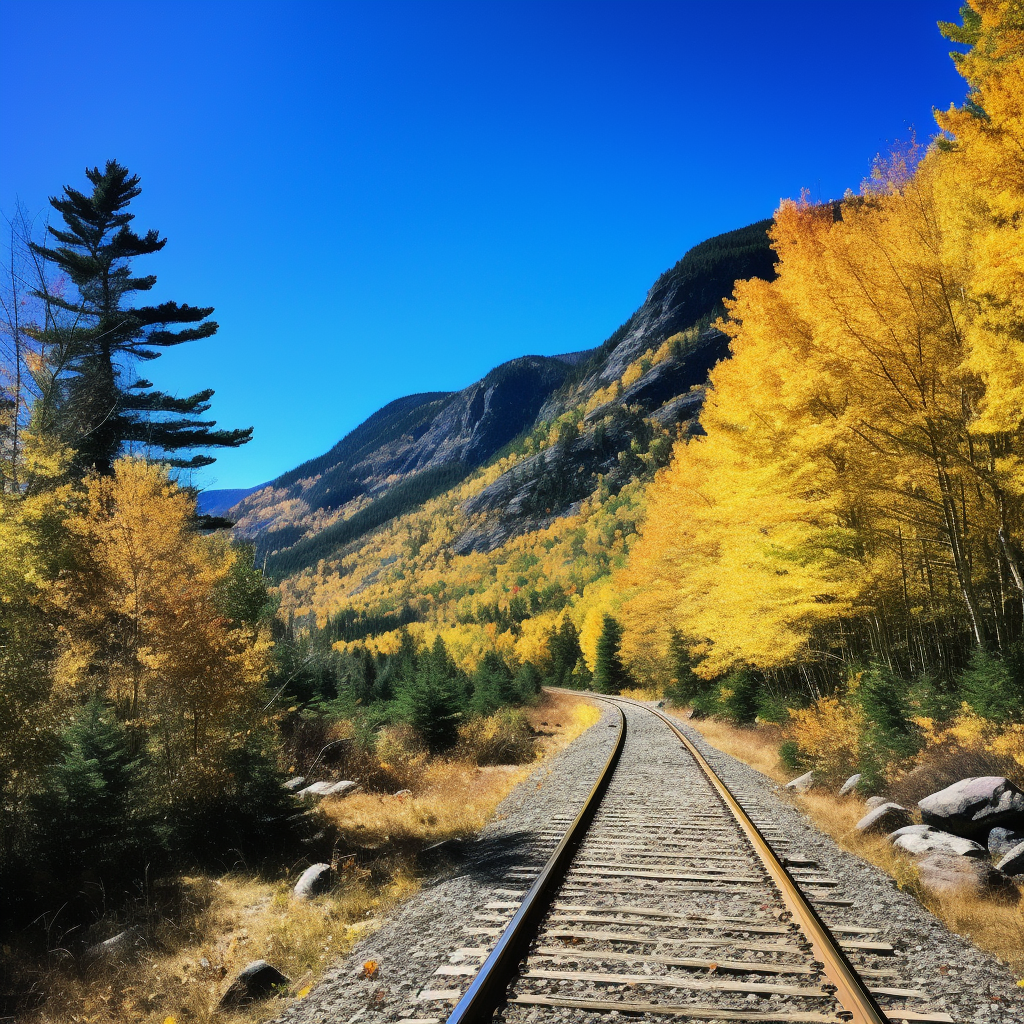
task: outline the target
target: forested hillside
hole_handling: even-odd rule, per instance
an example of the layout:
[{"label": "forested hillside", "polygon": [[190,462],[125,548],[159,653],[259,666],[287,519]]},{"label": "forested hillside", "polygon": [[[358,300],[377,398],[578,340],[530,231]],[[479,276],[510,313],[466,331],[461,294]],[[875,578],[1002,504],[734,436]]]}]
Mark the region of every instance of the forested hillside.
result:
[{"label": "forested hillside", "polygon": [[458,664],[470,672],[487,656],[533,666],[542,678],[586,685],[609,678],[598,651],[610,652],[634,682],[661,687],[714,713],[790,723],[789,762],[882,780],[959,727],[1019,760],[1024,706],[1024,538],[1020,310],[1018,128],[1024,71],[1016,16],[1004,5],[981,5],[945,31],[969,50],[956,61],[971,90],[965,106],[937,115],[943,133],[928,147],[912,141],[876,161],[860,192],[830,204],[784,201],[774,219],[698,245],[655,283],[641,309],[546,397],[531,427],[477,468],[461,465],[458,486],[410,495],[368,522],[359,506],[329,543],[295,545],[302,558],[272,555],[284,617],[332,653],[331,686],[362,685],[364,654],[443,639]]}]

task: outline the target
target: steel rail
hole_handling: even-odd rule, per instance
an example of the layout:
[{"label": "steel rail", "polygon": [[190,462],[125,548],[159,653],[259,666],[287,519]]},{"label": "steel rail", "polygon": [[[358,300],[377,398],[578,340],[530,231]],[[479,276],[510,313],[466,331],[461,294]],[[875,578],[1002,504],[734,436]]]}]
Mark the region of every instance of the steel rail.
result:
[{"label": "steel rail", "polygon": [[607,788],[624,746],[627,726],[626,717],[621,707],[613,701],[608,701],[619,713],[619,729],[615,744],[599,777],[583,805],[524,898],[518,910],[501,935],[494,949],[486,959],[469,988],[447,1019],[447,1024],[481,1024],[490,1020],[497,1007],[506,1001],[507,989],[527,951],[579,846],[582,842]]},{"label": "steel rail", "polygon": [[769,876],[773,879],[786,906],[810,943],[816,959],[823,964],[823,971],[830,983],[835,986],[835,997],[843,1008],[838,1015],[852,1024],[889,1024],[889,1018],[870,992],[829,930],[804,895],[795,881],[759,830],[725,784],[693,743],[669,717],[659,710],[627,698],[614,698],[615,702],[623,702],[650,712],[662,720],[681,741],[730,810],[750,841]]}]

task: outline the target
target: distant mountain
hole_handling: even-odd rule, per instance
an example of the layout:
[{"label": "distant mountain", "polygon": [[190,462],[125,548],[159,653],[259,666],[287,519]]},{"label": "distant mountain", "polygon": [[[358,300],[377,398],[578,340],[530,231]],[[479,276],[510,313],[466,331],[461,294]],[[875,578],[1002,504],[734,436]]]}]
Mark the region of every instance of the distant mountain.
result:
[{"label": "distant mountain", "polygon": [[197,500],[197,506],[200,514],[215,516],[223,516],[233,506],[249,495],[259,490],[266,485],[262,484],[255,487],[236,489],[209,489],[198,493]]},{"label": "distant mountain", "polygon": [[[663,430],[696,419],[709,369],[729,352],[726,338],[706,325],[719,314],[737,279],[774,277],[774,258],[767,235],[770,219],[701,242],[659,277],[636,312],[607,341],[593,349],[554,357],[524,356],[501,365],[463,391],[423,393],[398,399],[380,409],[323,455],[306,462],[269,483],[246,492],[206,491],[202,510],[236,519],[235,535],[254,541],[272,573],[280,578],[345,552],[360,538],[455,487],[530,433],[565,417],[578,424],[576,435],[517,464],[514,470],[491,481],[463,504],[469,527],[451,543],[455,553],[492,549],[504,540],[567,513],[601,481],[619,487],[629,476],[631,440],[650,423]],[[655,359],[645,357],[671,338],[672,345]]]}]

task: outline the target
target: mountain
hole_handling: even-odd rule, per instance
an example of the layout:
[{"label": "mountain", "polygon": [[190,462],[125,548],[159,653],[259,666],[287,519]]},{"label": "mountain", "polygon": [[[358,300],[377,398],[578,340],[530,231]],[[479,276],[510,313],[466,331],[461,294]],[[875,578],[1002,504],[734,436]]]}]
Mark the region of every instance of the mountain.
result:
[{"label": "mountain", "polygon": [[442,495],[465,491],[450,548],[455,555],[490,551],[518,534],[538,529],[571,512],[598,487],[621,489],[639,470],[634,450],[674,437],[695,425],[709,369],[729,352],[726,337],[709,326],[739,278],[774,276],[767,220],[709,239],[692,248],[654,283],[641,306],[609,339],[594,349],[557,356],[525,356],[503,364],[463,391],[410,395],[388,403],[324,454],[241,496],[226,512],[236,521],[235,535],[254,542],[270,573],[280,579],[356,549],[368,535]]},{"label": "mountain", "polygon": [[210,489],[199,492],[197,496],[197,506],[200,514],[212,516],[222,516],[243,499],[268,485],[262,484],[248,488],[218,489]]}]

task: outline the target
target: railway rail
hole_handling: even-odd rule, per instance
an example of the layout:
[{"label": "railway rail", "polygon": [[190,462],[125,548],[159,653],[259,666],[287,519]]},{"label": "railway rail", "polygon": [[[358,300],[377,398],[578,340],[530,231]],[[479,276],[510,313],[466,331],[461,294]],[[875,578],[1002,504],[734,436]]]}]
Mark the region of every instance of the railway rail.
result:
[{"label": "railway rail", "polygon": [[[554,820],[541,838],[554,847],[544,863],[517,868],[464,929],[467,941],[438,972],[449,986],[420,992],[424,1011],[445,1000],[458,1001],[447,1024],[480,1024],[497,1016],[510,1024],[552,1018],[582,1021],[612,1012],[661,1020],[877,1024],[892,1021],[950,1024],[955,1018],[929,1006],[929,993],[900,982],[899,953],[873,930],[856,924],[856,902],[813,861],[800,856],[794,837],[777,832],[753,795],[731,791],[675,722],[656,708],[623,698],[600,697],[616,709],[619,734],[606,764],[583,807],[573,819]],[[407,1024],[441,1024],[443,1015],[409,1018]],[[468,989],[450,987],[468,981]]]}]

